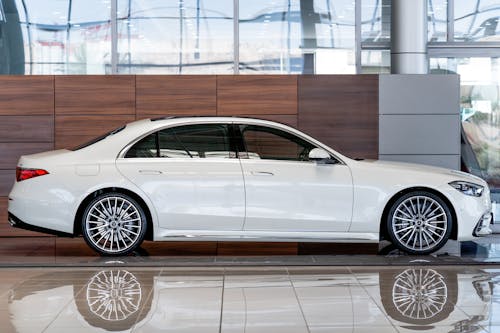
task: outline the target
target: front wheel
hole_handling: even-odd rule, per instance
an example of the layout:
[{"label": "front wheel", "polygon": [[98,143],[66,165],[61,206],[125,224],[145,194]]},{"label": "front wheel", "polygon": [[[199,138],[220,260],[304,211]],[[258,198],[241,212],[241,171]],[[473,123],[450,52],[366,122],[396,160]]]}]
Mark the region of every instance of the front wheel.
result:
[{"label": "front wheel", "polygon": [[411,254],[428,254],[436,251],[442,247],[448,240],[450,236],[452,227],[452,218],[450,209],[446,203],[439,197],[432,193],[424,191],[415,191],[406,194],[397,199],[390,209],[386,223],[388,234],[393,244],[401,250]]},{"label": "front wheel", "polygon": [[141,206],[131,197],[121,193],[106,193],[96,197],[90,202],[86,208],[82,218],[82,233],[85,240],[89,246],[98,252],[103,255],[111,255],[115,256],[128,254],[138,247],[144,239],[147,225],[145,214]]}]

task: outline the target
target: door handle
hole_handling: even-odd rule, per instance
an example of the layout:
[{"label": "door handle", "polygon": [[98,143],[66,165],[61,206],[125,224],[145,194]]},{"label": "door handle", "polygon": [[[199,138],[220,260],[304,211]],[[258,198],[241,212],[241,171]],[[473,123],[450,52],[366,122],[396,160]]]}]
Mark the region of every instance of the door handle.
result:
[{"label": "door handle", "polygon": [[257,176],[273,176],[274,174],[272,172],[262,171],[251,171],[251,174]]},{"label": "door handle", "polygon": [[162,174],[162,172],[158,170],[139,170],[139,173],[145,175],[158,175]]}]

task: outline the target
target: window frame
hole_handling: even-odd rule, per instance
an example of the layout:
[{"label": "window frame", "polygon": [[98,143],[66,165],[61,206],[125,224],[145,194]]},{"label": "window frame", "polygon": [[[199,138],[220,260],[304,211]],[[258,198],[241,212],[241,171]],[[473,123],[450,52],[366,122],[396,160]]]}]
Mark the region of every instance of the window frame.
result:
[{"label": "window frame", "polygon": [[[161,157],[159,153],[160,151],[159,132],[169,129],[174,129],[180,127],[203,125],[223,125],[227,126],[230,152],[234,152],[236,156],[229,156],[228,159],[238,159],[238,153],[235,134],[233,124],[229,122],[197,122],[195,123],[189,123],[173,124],[169,125],[149,131],[138,137],[125,146],[120,152],[117,158],[128,159],[134,160],[135,159],[156,159],[154,160],[163,159],[172,159],[167,157]],[[138,143],[145,138],[151,135],[151,133],[155,135],[156,157],[127,157],[128,152]],[[188,160],[192,158],[177,157],[173,157]]]},{"label": "window frame", "polygon": [[322,143],[319,144],[312,142],[305,137],[289,131],[280,127],[267,124],[254,123],[250,122],[236,122],[232,124],[236,135],[235,137],[238,141],[238,158],[240,159],[256,161],[268,161],[290,163],[316,163],[313,161],[287,160],[285,159],[250,159],[248,155],[242,156],[242,153],[245,154],[247,153],[246,145],[241,128],[241,126],[255,126],[267,128],[277,131],[281,131],[289,136],[295,137],[299,139],[308,143],[315,148],[319,148],[327,151],[330,156],[331,161],[332,160],[337,162],[331,165],[341,164],[345,164],[342,160],[335,156],[330,150],[331,149],[326,149]]}]

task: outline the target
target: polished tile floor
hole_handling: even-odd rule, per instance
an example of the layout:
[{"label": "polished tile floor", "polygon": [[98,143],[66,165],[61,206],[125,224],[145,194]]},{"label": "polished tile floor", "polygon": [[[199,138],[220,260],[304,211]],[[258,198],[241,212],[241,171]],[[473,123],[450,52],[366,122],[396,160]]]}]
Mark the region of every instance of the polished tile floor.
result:
[{"label": "polished tile floor", "polygon": [[500,267],[491,266],[458,266],[344,267],[240,267],[150,268],[128,267],[100,268],[0,268],[0,332],[129,332],[245,332],[249,333],[312,332],[500,332]]}]

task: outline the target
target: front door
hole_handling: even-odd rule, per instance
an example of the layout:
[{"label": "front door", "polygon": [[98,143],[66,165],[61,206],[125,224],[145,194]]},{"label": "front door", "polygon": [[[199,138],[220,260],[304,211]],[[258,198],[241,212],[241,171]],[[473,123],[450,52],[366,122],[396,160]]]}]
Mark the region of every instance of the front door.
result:
[{"label": "front door", "polygon": [[250,231],[262,230],[273,231],[307,232],[328,231],[344,232],[348,230],[351,221],[353,197],[352,181],[351,172],[347,165],[341,163],[333,164],[318,164],[309,160],[308,155],[310,150],[317,147],[307,141],[295,135],[276,128],[257,125],[239,125],[241,135],[246,152],[240,153],[240,157],[245,181],[246,197],[246,216],[244,229]]},{"label": "front door", "polygon": [[172,230],[241,230],[243,226],[245,207],[243,178],[240,164],[231,140],[229,124],[197,124],[180,126],[164,129],[149,135],[139,141],[126,153],[125,157],[117,160],[117,166],[121,173],[145,192],[153,203],[158,214],[160,227]]}]

